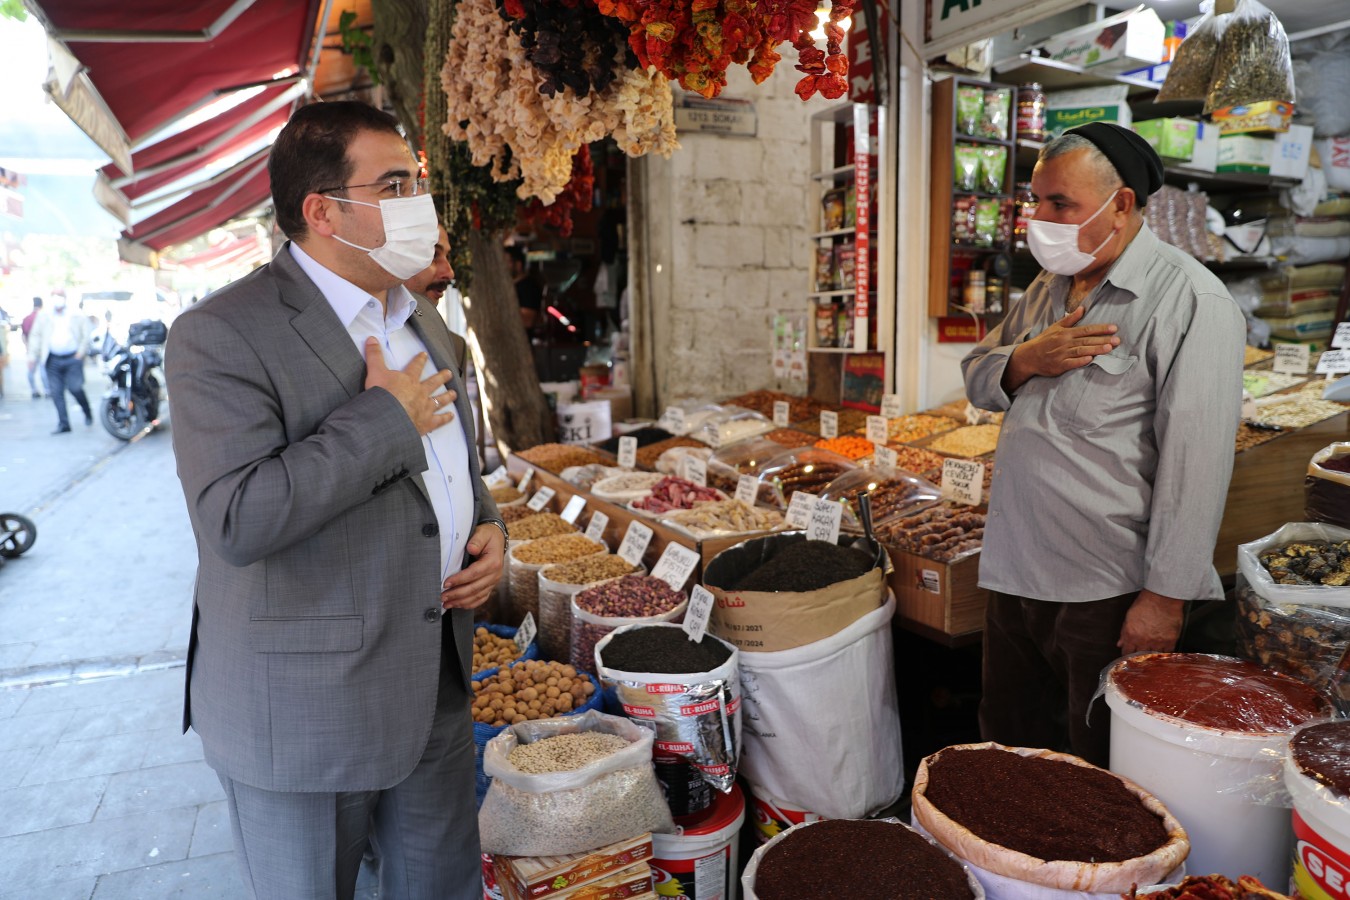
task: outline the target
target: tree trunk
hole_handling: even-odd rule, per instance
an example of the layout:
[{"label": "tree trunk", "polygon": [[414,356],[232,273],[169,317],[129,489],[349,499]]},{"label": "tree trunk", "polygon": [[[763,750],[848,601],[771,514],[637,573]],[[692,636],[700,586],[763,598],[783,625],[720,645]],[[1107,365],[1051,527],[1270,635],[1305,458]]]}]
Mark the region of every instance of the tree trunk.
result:
[{"label": "tree trunk", "polygon": [[425,37],[428,27],[427,0],[372,0],[373,28],[373,55],[380,80],[388,99],[414,147],[424,147],[421,109],[424,73],[423,58]]},{"label": "tree trunk", "polygon": [[464,308],[470,331],[469,342],[479,376],[479,387],[485,412],[498,447],[503,454],[555,440],[556,434],[555,420],[539,383],[528,338],[521,322],[519,305],[511,279],[500,235],[476,230],[470,232],[470,247],[474,268],[472,293],[464,298]]}]

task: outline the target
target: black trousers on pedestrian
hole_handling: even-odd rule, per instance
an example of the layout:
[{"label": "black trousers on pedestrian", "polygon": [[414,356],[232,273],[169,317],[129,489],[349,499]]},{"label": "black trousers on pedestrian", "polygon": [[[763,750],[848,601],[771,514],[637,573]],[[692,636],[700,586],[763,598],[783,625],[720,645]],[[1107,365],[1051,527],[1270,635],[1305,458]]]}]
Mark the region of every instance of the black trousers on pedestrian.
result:
[{"label": "black trousers on pedestrian", "polygon": [[91,419],[92,413],[89,401],[84,390],[84,362],[73,353],[65,355],[49,354],[45,366],[50,394],[58,413],[58,424],[60,428],[70,428],[65,393],[68,390],[85,415],[87,421]]},{"label": "black trousers on pedestrian", "polygon": [[978,714],[982,738],[1006,745],[1067,751],[1103,768],[1109,764],[1110,713],[1104,700],[1092,705],[1102,670],[1122,654],[1117,645],[1126,614],[1138,593],[1095,601],[1066,603],[1045,601],[992,592],[987,610],[983,644],[983,694]]}]

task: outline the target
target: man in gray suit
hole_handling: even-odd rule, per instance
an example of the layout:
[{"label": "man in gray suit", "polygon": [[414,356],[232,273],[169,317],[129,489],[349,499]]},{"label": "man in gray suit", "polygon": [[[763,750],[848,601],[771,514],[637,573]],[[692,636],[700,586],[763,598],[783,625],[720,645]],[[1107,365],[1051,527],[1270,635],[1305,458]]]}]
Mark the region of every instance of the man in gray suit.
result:
[{"label": "man in gray suit", "polygon": [[434,209],[417,178],[418,168],[392,118],[362,103],[317,103],[297,111],[273,145],[268,167],[278,224],[290,239],[270,263],[190,308],[176,320],[166,351],[177,464],[199,550],[184,722],[196,730],[225,790],[244,880],[254,898],[351,898],[367,839],[379,848],[381,897],[456,900],[481,897],[468,688],[473,610],[487,600],[501,574],[506,530],[482,482],[448,329],[432,308],[416,301],[401,284],[430,264],[437,226]]}]

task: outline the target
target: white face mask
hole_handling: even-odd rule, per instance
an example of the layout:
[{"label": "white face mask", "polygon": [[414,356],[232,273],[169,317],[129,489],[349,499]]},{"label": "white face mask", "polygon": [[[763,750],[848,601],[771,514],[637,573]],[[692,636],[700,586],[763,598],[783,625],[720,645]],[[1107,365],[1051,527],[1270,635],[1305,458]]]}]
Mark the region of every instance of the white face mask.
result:
[{"label": "white face mask", "polygon": [[1094,262],[1095,256],[1111,239],[1115,232],[1115,228],[1092,252],[1085,252],[1079,249],[1079,236],[1081,228],[1092,221],[1108,207],[1118,193],[1118,188],[1095,213],[1082,223],[1076,224],[1056,223],[1032,219],[1028,224],[1028,243],[1033,256],[1043,269],[1054,274],[1070,276],[1078,274]]},{"label": "white face mask", "polygon": [[431,194],[423,193],[407,197],[383,199],[377,204],[337,197],[328,197],[341,202],[380,208],[386,240],[381,247],[367,248],[350,242],[335,234],[334,238],[343,244],[367,252],[376,263],[400,281],[405,281],[426,269],[432,262],[439,233],[439,224]]}]

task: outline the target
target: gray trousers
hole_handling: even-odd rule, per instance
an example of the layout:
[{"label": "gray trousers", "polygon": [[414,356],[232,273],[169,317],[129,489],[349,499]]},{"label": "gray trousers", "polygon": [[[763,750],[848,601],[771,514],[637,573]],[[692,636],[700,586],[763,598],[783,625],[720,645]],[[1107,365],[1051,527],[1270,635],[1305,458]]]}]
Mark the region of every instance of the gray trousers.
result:
[{"label": "gray trousers", "polygon": [[237,855],[248,894],[256,900],[351,900],[368,838],[379,856],[379,894],[382,900],[481,900],[481,868],[474,787],[474,749],[467,694],[458,678],[443,678],[437,712],[424,756],[404,782],[385,790],[330,793],[277,792],[256,788],[219,775],[228,803]]}]

